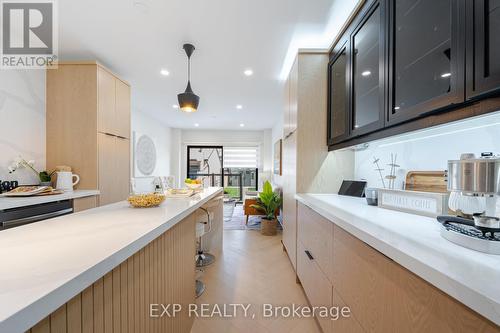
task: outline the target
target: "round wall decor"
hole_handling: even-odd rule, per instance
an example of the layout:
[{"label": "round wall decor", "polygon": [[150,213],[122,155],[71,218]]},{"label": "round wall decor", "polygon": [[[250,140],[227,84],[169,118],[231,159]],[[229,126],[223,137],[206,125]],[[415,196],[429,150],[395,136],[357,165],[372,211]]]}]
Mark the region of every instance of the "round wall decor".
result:
[{"label": "round wall decor", "polygon": [[153,141],[150,137],[146,135],[141,135],[137,141],[135,153],[136,153],[136,162],[138,170],[144,175],[150,175],[154,172],[156,165],[156,149],[155,145]]}]

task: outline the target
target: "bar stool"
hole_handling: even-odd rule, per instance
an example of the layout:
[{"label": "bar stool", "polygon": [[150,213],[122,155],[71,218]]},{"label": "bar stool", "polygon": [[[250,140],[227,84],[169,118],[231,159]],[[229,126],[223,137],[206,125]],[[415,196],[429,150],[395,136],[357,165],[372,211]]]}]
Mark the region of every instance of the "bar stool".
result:
[{"label": "bar stool", "polygon": [[[207,266],[211,264],[215,261],[215,256],[209,253],[204,253],[202,246],[202,236],[212,231],[212,219],[210,218],[210,214],[208,210],[202,207],[198,208],[202,210],[207,214],[207,221],[197,222],[197,236],[199,239],[198,244],[198,248],[196,257],[196,267],[203,267]],[[208,231],[205,231],[205,225],[209,225]],[[198,232],[199,229],[199,234]]]},{"label": "bar stool", "polygon": [[[200,268],[215,262],[215,258],[212,254],[204,254],[202,247],[202,236],[208,232],[205,231],[205,227],[208,223],[209,227],[209,233],[211,230],[211,221],[209,212],[204,208],[199,208],[207,214],[207,221],[197,222],[196,225],[196,236],[199,240],[197,253],[195,257],[197,270],[198,276],[199,277],[204,270]],[[198,278],[196,278],[195,291],[196,298],[200,297],[204,292],[206,288],[205,283]]]}]

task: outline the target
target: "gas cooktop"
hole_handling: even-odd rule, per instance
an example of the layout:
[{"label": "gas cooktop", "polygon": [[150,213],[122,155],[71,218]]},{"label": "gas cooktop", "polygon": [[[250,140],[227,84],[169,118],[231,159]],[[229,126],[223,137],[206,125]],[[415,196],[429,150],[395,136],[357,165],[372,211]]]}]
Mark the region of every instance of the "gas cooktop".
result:
[{"label": "gas cooktop", "polygon": [[457,223],[449,222],[444,222],[441,227],[441,234],[445,239],[462,246],[481,252],[500,255],[500,235],[493,233],[486,234],[472,226],[469,226]]}]

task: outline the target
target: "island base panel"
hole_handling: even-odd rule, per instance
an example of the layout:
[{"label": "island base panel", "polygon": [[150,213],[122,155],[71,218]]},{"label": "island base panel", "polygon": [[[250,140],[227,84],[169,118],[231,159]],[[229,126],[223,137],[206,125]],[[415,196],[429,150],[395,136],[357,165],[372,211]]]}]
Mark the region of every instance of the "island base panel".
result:
[{"label": "island base panel", "polygon": [[[169,332],[176,333],[190,332],[194,318],[188,318],[188,305],[195,302],[195,265],[194,261],[195,245],[195,219],[193,214],[172,228],[122,263],[30,329],[29,333],[84,333],[88,332],[97,333]],[[183,310],[174,318],[162,317],[158,318],[150,317],[150,304],[181,304]]]}]

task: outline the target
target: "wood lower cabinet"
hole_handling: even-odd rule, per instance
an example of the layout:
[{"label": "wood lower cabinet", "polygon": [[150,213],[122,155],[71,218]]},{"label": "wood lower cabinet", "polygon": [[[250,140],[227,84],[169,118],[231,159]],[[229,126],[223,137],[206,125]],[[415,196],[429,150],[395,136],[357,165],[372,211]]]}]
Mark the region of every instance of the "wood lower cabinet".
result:
[{"label": "wood lower cabinet", "polygon": [[[332,331],[335,333],[363,333],[365,332],[354,315],[353,316],[352,311],[349,316],[344,317],[340,315],[337,320],[332,321]],[[343,308],[348,306],[343,300],[337,292],[333,288],[333,306],[336,307],[342,311]]]},{"label": "wood lower cabinet", "polygon": [[298,202],[297,207],[297,238],[305,247],[314,259],[319,268],[330,282],[333,282],[333,258],[332,254],[333,248],[333,223],[327,220],[320,215],[316,213],[310,208]]},{"label": "wood lower cabinet", "polygon": [[129,186],[130,162],[129,158],[130,154],[130,143],[128,139],[121,138],[107,134],[98,133],[99,151],[99,181],[101,193],[99,200],[99,205],[104,205],[120,201],[125,200],[129,194]]},{"label": "wood lower cabinet", "polygon": [[97,62],[69,62],[58,64],[58,69],[47,69],[47,129],[47,167],[50,171],[59,165],[70,165],[75,173],[80,175],[81,180],[77,187],[81,189],[100,189],[99,205],[109,204],[126,199],[129,193],[130,175],[130,86]]},{"label": "wood lower cabinet", "polygon": [[311,306],[321,306],[350,307],[350,317],[340,317],[336,320],[316,318],[324,333],[369,332],[437,332],[500,332],[499,327],[454,299],[344,230],[303,204],[297,203],[298,224],[297,239],[297,273]]},{"label": "wood lower cabinet", "polygon": [[[333,304],[332,299],[332,285],[320,268],[318,264],[305,247],[300,240],[297,243],[297,274],[304,290],[312,307],[326,307],[330,308]],[[332,320],[327,317],[322,318],[318,315],[316,318],[324,333],[330,333],[332,330]]]},{"label": "wood lower cabinet", "polygon": [[95,196],[88,196],[90,197],[85,197],[73,199],[73,209],[74,213],[97,207],[97,197]]},{"label": "wood lower cabinet", "polygon": [[335,225],[333,234],[334,240],[333,254],[334,266],[334,289],[351,309],[352,313],[366,332],[499,332],[500,328],[491,322],[444,293],[382,254]]}]

